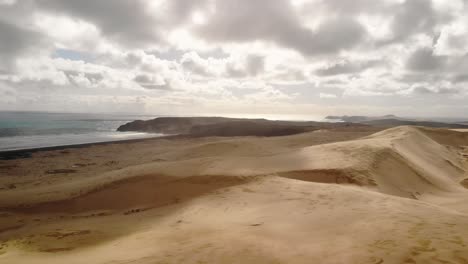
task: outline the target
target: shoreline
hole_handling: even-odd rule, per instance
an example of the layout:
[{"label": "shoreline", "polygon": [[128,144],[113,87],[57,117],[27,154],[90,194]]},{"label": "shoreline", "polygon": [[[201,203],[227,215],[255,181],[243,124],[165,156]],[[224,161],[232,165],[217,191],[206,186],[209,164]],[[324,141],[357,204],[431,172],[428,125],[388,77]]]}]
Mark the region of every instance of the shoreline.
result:
[{"label": "shoreline", "polygon": [[142,138],[121,140],[105,141],[101,142],[81,143],[77,144],[63,145],[44,147],[32,148],[24,149],[10,150],[0,151],[0,160],[10,160],[26,158],[31,158],[34,153],[45,151],[54,151],[59,150],[70,149],[83,148],[91,146],[96,146],[112,144],[118,144],[133,143],[145,141],[149,140],[174,138],[177,137],[181,137],[178,135],[167,135],[165,136],[159,136]]}]

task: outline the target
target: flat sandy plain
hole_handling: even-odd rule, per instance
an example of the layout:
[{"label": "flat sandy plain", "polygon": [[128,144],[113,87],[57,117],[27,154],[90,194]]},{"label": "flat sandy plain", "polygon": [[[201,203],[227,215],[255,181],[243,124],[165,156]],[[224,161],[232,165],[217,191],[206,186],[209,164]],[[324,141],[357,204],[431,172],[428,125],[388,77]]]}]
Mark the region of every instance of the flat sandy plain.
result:
[{"label": "flat sandy plain", "polygon": [[79,263],[311,263],[468,263],[468,132],[417,127],[397,127],[381,131],[337,130],[322,130],[290,136],[263,138],[250,137],[153,139],[129,143],[97,145],[81,148],[37,152],[30,158],[0,161],[0,263],[74,264]]}]

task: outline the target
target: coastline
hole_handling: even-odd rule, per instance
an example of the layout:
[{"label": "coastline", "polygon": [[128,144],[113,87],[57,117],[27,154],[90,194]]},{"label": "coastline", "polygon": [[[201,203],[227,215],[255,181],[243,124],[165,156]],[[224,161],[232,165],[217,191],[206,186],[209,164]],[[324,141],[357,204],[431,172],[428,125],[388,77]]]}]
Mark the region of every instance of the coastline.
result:
[{"label": "coastline", "polygon": [[30,158],[35,153],[45,151],[54,151],[68,149],[84,148],[92,146],[97,146],[113,144],[117,144],[134,143],[164,138],[165,139],[177,137],[181,137],[177,135],[166,135],[164,136],[160,136],[140,138],[134,139],[116,140],[110,141],[96,142],[75,144],[63,145],[54,146],[22,149],[0,151],[0,160],[11,160],[23,158]]}]

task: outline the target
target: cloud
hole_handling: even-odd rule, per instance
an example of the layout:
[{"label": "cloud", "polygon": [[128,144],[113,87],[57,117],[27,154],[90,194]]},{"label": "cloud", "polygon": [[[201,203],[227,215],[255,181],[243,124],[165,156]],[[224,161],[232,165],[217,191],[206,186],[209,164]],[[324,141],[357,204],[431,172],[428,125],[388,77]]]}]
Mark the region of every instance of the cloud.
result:
[{"label": "cloud", "polygon": [[16,0],[0,0],[0,5],[12,5],[16,3]]},{"label": "cloud", "polygon": [[324,93],[320,93],[319,96],[322,99],[332,99],[337,98],[337,95],[335,94]]},{"label": "cloud", "polygon": [[418,71],[430,71],[443,69],[447,62],[447,58],[443,56],[439,56],[434,54],[433,50],[429,48],[421,48],[416,50],[411,54],[406,63],[406,67],[411,70]]},{"label": "cloud", "polygon": [[133,1],[121,0],[102,0],[98,1],[90,0],[82,0],[78,1],[72,0],[38,0],[37,3],[39,7],[46,11],[52,12],[58,15],[66,15],[87,21],[94,24],[102,31],[103,35],[129,46],[142,45],[149,43],[160,43],[165,41],[160,34],[157,19],[149,13],[148,2],[137,0]]},{"label": "cloud", "polygon": [[105,77],[100,73],[98,72],[92,73],[94,72],[81,72],[70,70],[65,70],[64,72],[68,79],[70,83],[71,83],[77,86],[85,87],[89,87],[98,85],[101,81],[103,81]]},{"label": "cloud", "polygon": [[347,61],[343,61],[317,70],[314,72],[320,76],[328,76],[339,75],[344,74],[359,73],[369,68],[375,67],[379,65],[382,61],[375,60],[372,60],[368,61],[359,61],[355,62]]},{"label": "cloud", "polygon": [[303,69],[298,69],[293,67],[291,68],[281,69],[272,73],[272,74],[267,77],[267,79],[273,83],[279,84],[292,85],[300,83],[303,83],[307,81],[308,77]]},{"label": "cloud", "polygon": [[[354,15],[364,13],[374,13],[381,12],[383,8],[388,8],[387,5],[388,5],[387,1],[362,0],[321,0],[319,1],[326,9],[326,11],[340,14],[341,15]],[[309,4],[308,8],[313,9],[317,9],[317,2],[313,1],[305,1]]]},{"label": "cloud", "polygon": [[16,90],[5,83],[4,82],[0,82],[0,102],[5,105],[11,104],[15,103],[17,97],[17,93]]},{"label": "cloud", "polygon": [[[370,109],[402,109],[408,105],[414,105],[423,113],[432,111],[431,105],[439,99],[457,111],[468,95],[465,87],[468,82],[468,2],[464,0],[445,1],[441,0],[240,0],[236,1],[222,0],[102,0],[98,1],[50,0],[0,1],[0,82],[3,86],[0,93],[11,108],[22,109],[33,107],[44,110],[77,109],[101,109],[121,104],[125,110],[139,111],[160,110],[175,111],[181,114],[197,111],[221,112],[228,106],[229,111],[256,111],[260,105],[269,111],[285,111],[290,113],[307,109],[318,111],[333,111],[359,109],[361,105],[371,105]],[[344,106],[338,108],[336,98],[343,98]]]},{"label": "cloud", "polygon": [[465,11],[450,23],[442,26],[439,38],[437,40],[435,47],[435,51],[438,55],[459,56],[463,55],[467,52],[468,48],[468,16],[466,13],[467,10],[463,10]]},{"label": "cloud", "polygon": [[202,10],[206,9],[209,1],[205,0],[173,0],[165,2],[165,12],[170,15],[166,18],[174,24],[178,24],[186,22],[191,19],[193,14],[194,10]]},{"label": "cloud", "polygon": [[182,68],[191,73],[203,76],[212,76],[216,74],[210,69],[209,61],[203,59],[195,52],[191,52],[189,53],[184,54],[181,60],[181,64]]},{"label": "cloud", "polygon": [[265,72],[265,57],[257,54],[249,54],[238,56],[233,55],[226,58],[215,58],[211,57],[207,58],[203,58],[196,52],[192,51],[183,55],[180,61],[180,64],[183,70],[188,73],[200,76],[209,77],[218,77],[239,78],[254,77]]},{"label": "cloud", "polygon": [[265,59],[263,56],[257,55],[253,55],[251,54],[247,56],[246,70],[249,75],[251,76],[255,76],[261,73],[265,70]]},{"label": "cloud", "polygon": [[225,67],[225,76],[232,78],[237,78],[254,77],[264,72],[265,70],[265,57],[260,55],[252,54],[248,54],[245,56],[237,56],[229,58],[226,62]]},{"label": "cloud", "polygon": [[416,94],[428,95],[429,94],[443,94],[441,95],[448,94],[458,94],[461,92],[460,90],[456,88],[444,87],[434,87],[420,86],[416,86],[411,89],[411,93]]},{"label": "cloud", "polygon": [[0,45],[0,70],[11,70],[11,67],[13,67],[14,61],[18,56],[30,51],[34,49],[41,41],[41,36],[37,33],[28,29],[25,29],[1,20],[0,18],[0,34],[1,38]]},{"label": "cloud", "polygon": [[461,83],[468,82],[468,74],[460,74],[455,76],[454,75],[453,82],[456,83]]},{"label": "cloud", "polygon": [[436,24],[438,17],[432,6],[432,1],[422,0],[412,0],[408,1],[404,1],[401,5],[397,7],[393,21],[392,27],[394,36],[393,41],[403,40],[408,37],[416,33],[424,32],[429,34],[433,33],[433,29]]},{"label": "cloud", "polygon": [[142,87],[148,89],[164,90],[168,90],[172,89],[169,83],[160,76],[151,75],[147,74],[139,74],[132,79]]},{"label": "cloud", "polygon": [[246,0],[234,1],[229,1],[217,0],[215,3],[215,12],[209,16],[205,25],[200,26],[197,31],[200,36],[208,40],[220,42],[227,42],[231,41],[240,42],[245,42],[259,40],[263,40],[272,42],[284,47],[293,49],[307,56],[337,52],[354,47],[365,37],[365,29],[358,21],[352,18],[348,17],[329,19],[323,22],[315,29],[311,29],[301,24],[298,16],[289,1],[283,0],[274,1],[264,0],[250,1]]}]

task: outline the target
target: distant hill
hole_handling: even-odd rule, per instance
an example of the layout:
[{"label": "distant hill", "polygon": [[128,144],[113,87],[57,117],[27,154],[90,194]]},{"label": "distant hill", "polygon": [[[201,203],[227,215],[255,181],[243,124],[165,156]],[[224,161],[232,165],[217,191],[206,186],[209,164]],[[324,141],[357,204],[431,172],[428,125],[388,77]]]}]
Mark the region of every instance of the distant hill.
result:
[{"label": "distant hill", "polygon": [[348,122],[356,122],[358,123],[372,120],[391,119],[403,119],[405,118],[400,118],[394,115],[387,115],[374,117],[368,116],[351,116],[346,115],[342,116],[329,116],[325,117],[325,119],[330,120]]},{"label": "distant hill", "polygon": [[349,116],[346,115],[342,116],[327,116],[326,119],[328,120],[348,122],[364,124],[372,126],[381,127],[388,128],[386,127],[407,126],[422,126],[438,128],[468,128],[468,122],[448,122],[440,121],[422,120],[418,120],[406,118],[399,117],[394,115],[389,115],[373,117],[371,116]]},{"label": "distant hill", "polygon": [[153,133],[158,133],[170,135],[185,135],[198,137],[209,136],[280,136],[297,134],[321,129],[354,128],[362,129],[366,127],[370,128],[372,127],[383,128],[399,126],[422,126],[440,128],[468,128],[468,124],[460,124],[439,122],[407,120],[391,118],[396,116],[390,115],[379,117],[384,119],[377,119],[361,116],[330,117],[332,118],[345,118],[346,122],[326,122],[304,121],[276,121],[264,119],[249,119],[235,118],[213,117],[161,117],[154,119],[145,121],[141,120],[130,122],[119,127],[117,131],[131,131]]},{"label": "distant hill", "polygon": [[446,123],[441,122],[425,121],[413,121],[409,120],[389,119],[379,119],[381,120],[377,120],[365,121],[361,123],[373,126],[387,127],[404,126],[422,126],[438,128],[468,128],[468,124]]},{"label": "distant hill", "polygon": [[264,119],[247,119],[216,117],[162,117],[146,121],[138,120],[119,126],[118,131],[131,131],[155,133],[170,134],[178,134],[194,136],[280,136],[296,134],[321,129],[325,129],[345,127],[366,127],[369,125],[361,124],[353,124],[344,122],[340,123],[319,122],[311,121],[275,121]]}]

